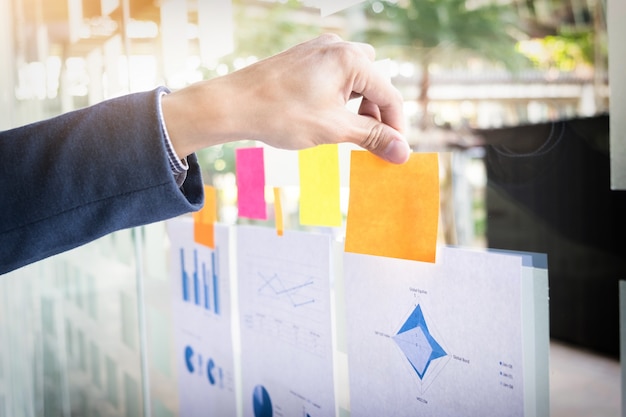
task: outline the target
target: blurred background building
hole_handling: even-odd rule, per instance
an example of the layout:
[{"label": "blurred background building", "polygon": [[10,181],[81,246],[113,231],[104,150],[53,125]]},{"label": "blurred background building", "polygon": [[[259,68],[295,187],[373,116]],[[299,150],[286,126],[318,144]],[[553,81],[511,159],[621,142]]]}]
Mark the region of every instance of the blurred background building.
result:
[{"label": "blurred background building", "polygon": [[3,0],[3,56],[5,67],[3,105],[13,110],[2,114],[1,125],[8,126],[90,104],[127,92],[142,90],[164,83],[175,89],[197,80],[234,70],[322,32],[333,31],[350,40],[359,39],[376,44],[381,57],[393,59],[392,77],[406,97],[409,117],[421,117],[423,104],[431,124],[456,126],[463,123],[482,128],[509,125],[605,112],[608,106],[605,8],[601,0],[534,0],[500,1],[498,7],[487,1],[376,1],[359,4],[325,18],[320,17],[319,10],[297,1],[238,0],[234,2],[122,0],[69,1]]}]

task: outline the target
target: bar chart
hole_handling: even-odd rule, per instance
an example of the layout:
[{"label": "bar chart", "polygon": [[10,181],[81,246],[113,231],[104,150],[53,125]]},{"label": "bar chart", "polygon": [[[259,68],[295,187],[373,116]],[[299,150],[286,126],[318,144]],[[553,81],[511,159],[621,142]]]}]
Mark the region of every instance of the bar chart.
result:
[{"label": "bar chart", "polygon": [[183,302],[195,304],[199,307],[220,316],[221,305],[220,298],[219,268],[218,261],[219,257],[218,248],[210,252],[210,259],[205,259],[199,255],[198,249],[194,247],[191,259],[186,252],[184,246],[179,249],[180,257],[180,272]]},{"label": "bar chart", "polygon": [[232,329],[231,271],[230,254],[232,228],[216,224],[214,228],[214,247],[209,246],[195,239],[193,218],[182,217],[167,221],[170,252],[169,276],[170,280],[176,359],[178,371],[178,394],[181,405],[176,415],[198,417],[209,415],[224,416],[237,416],[237,405],[235,391],[235,371]]}]

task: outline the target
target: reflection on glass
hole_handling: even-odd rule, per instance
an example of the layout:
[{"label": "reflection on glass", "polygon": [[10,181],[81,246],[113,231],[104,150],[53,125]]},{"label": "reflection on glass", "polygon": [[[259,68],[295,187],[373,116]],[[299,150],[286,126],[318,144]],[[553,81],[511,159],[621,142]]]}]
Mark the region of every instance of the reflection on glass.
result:
[{"label": "reflection on glass", "polygon": [[[345,39],[369,41],[376,46],[379,58],[390,58],[391,79],[404,96],[408,138],[416,151],[438,151],[442,162],[441,243],[535,251],[548,253],[552,337],[570,344],[573,351],[588,349],[615,368],[618,349],[617,280],[626,276],[624,194],[608,190],[608,88],[604,1],[557,2],[545,0],[500,2],[502,15],[467,30],[471,14],[490,17],[489,2],[370,1],[358,3],[343,12],[320,19],[318,11],[299,1],[262,2],[243,0],[222,7],[233,12],[222,20],[214,2],[131,2],[130,19],[122,24],[122,1],[86,2],[78,14],[73,1],[0,0],[0,58],[5,65],[0,85],[0,128],[5,129],[58,114],[128,92],[150,89],[163,82],[174,88],[241,68],[324,31],[340,33]],[[180,409],[172,319],[170,271],[169,244],[164,224],[153,224],[134,232],[122,231],[71,252],[0,277],[0,415],[103,416],[144,414],[143,395],[149,395],[152,416],[176,417]],[[195,266],[192,253],[185,253],[187,279],[178,284],[188,289],[186,301],[224,317],[229,306],[211,261]],[[225,144],[200,154],[206,181],[218,185],[222,197],[220,215],[224,223],[236,223],[233,150]],[[617,396],[618,380],[610,376],[584,381],[611,394],[608,404]],[[260,415],[271,411],[269,394],[261,389],[253,399]],[[556,390],[593,408],[592,387],[583,392]],[[139,334],[139,311],[146,311],[148,350],[142,350]],[[143,380],[140,355],[148,355],[148,381]],[[508,18],[522,17],[524,24],[502,29]],[[286,218],[297,218],[297,204],[287,205]],[[137,279],[146,285],[146,298],[137,296]],[[214,29],[234,26],[237,32],[221,36]],[[142,240],[141,259],[135,259],[136,236]],[[201,376],[210,387],[212,373],[207,375],[208,360]],[[166,33],[166,54],[158,33]],[[241,401],[251,401],[249,393],[239,393]],[[568,379],[552,374],[559,385]],[[207,28],[205,19],[219,19]],[[402,43],[413,46],[402,51]]]}]

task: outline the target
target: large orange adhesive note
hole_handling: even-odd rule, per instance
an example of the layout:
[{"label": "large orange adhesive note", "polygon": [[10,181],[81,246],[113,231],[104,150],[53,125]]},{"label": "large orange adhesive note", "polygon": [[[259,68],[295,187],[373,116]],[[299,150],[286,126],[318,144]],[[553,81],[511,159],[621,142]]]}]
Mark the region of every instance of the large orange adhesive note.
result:
[{"label": "large orange adhesive note", "polygon": [[194,227],[194,240],[195,242],[214,249],[215,248],[214,231],[214,225],[217,220],[217,206],[216,191],[215,187],[204,185],[205,201],[203,208],[198,211],[193,213]]},{"label": "large orange adhesive note", "polygon": [[439,180],[438,157],[437,153],[413,153],[405,164],[395,165],[387,162],[366,151],[353,151],[351,155],[350,184],[350,195],[346,231],[345,251],[349,252],[435,263],[439,207]]},{"label": "large orange adhesive note", "polygon": [[300,193],[300,223],[304,225],[337,227],[342,225],[342,220],[340,204],[339,152],[337,144],[327,144],[299,151]]}]

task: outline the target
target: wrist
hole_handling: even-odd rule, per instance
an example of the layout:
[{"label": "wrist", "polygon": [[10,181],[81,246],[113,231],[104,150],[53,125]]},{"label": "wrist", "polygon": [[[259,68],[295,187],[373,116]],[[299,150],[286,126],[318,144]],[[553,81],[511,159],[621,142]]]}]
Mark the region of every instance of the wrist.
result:
[{"label": "wrist", "polygon": [[235,111],[230,104],[238,99],[232,96],[233,92],[227,88],[227,83],[220,79],[215,79],[195,84],[162,97],[162,111],[167,133],[177,154],[182,158],[204,148],[240,139],[233,118]]}]

